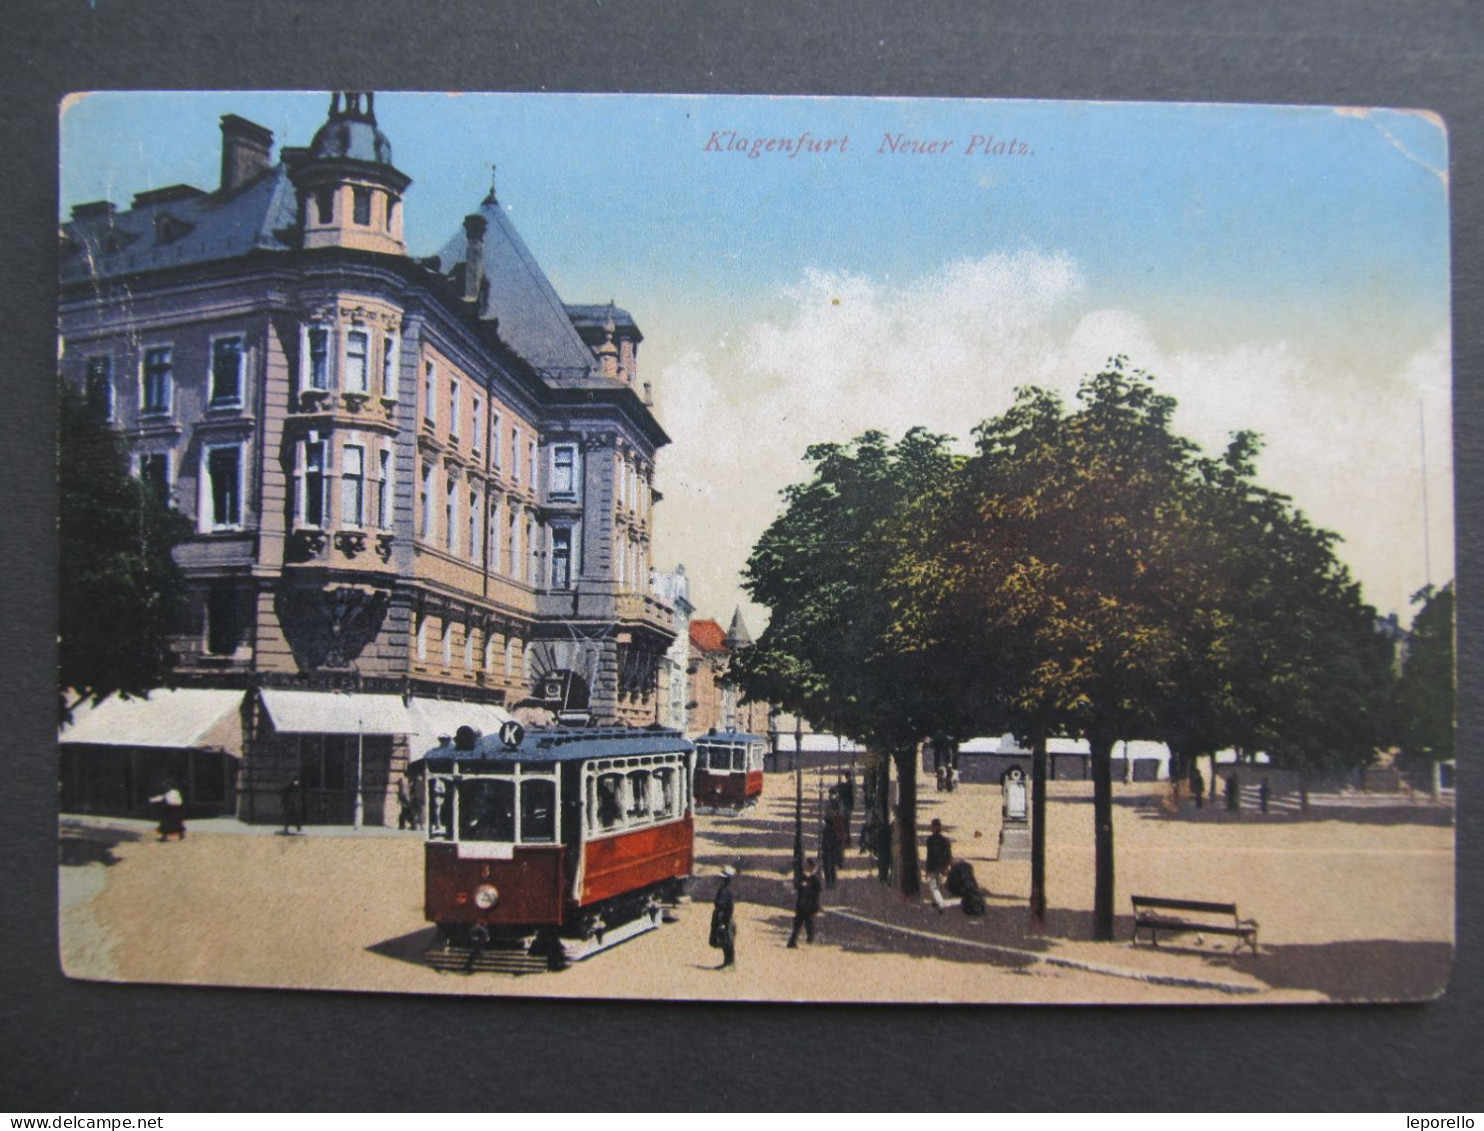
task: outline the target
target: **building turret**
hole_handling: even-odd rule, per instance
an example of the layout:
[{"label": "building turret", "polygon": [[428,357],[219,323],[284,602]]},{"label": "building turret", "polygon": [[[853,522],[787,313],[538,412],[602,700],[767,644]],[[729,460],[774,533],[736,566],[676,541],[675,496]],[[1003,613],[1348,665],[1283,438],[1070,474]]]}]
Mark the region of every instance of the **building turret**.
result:
[{"label": "building turret", "polygon": [[391,144],[376,124],[373,93],[347,92],[333,94],[327,119],[307,149],[284,155],[290,160],[290,177],[298,191],[304,248],[343,247],[405,256],[401,202],[411,179],[393,167]]},{"label": "building turret", "polygon": [[725,642],[728,648],[733,651],[752,646],[754,642],[745,624],[739,606],[734,609],[735,611],[725,638]]}]

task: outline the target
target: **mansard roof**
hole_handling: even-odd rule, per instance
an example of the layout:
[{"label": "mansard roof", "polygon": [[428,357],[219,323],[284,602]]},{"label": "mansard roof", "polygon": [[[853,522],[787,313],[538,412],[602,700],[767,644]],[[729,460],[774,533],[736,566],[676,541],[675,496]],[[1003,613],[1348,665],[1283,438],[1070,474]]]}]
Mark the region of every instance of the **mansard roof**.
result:
[{"label": "mansard roof", "polygon": [[258,250],[285,251],[293,248],[297,208],[296,193],[281,163],[235,191],[207,193],[183,185],[136,195],[131,209],[120,213],[104,205],[78,207],[71,221],[63,225],[59,272],[61,284],[93,282],[144,272],[237,258]]},{"label": "mansard roof", "polygon": [[[599,375],[594,356],[575,328],[561,299],[492,193],[482,203],[479,213],[487,221],[479,270],[489,290],[484,308],[487,317],[498,320],[498,334],[546,378],[557,385],[610,385],[614,382]],[[438,254],[439,269],[446,275],[468,272],[468,231],[462,226]]]}]

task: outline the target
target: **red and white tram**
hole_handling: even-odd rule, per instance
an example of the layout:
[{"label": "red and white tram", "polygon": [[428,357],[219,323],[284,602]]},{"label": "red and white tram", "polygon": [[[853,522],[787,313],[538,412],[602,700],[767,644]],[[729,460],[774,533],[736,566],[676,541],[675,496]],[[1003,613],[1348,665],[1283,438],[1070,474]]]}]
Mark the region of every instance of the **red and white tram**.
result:
[{"label": "red and white tram", "polygon": [[517,952],[543,957],[555,969],[660,924],[662,903],[677,901],[693,868],[694,820],[690,802],[694,747],[678,731],[655,728],[524,729],[507,722],[499,734],[480,737],[467,730],[424,756],[428,795],[428,837],[425,849],[425,916],[438,927],[448,948]]},{"label": "red and white tram", "polygon": [[711,732],[695,739],[696,762],[695,781],[695,798],[698,806],[707,810],[732,812],[755,805],[763,791],[766,742],[761,736],[729,730]]}]

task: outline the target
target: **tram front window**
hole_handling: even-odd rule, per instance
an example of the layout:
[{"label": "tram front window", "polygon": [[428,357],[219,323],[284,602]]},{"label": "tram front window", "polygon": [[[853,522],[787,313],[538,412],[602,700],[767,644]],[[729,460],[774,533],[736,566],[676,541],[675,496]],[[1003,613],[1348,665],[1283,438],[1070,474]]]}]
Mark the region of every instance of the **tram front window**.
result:
[{"label": "tram front window", "polygon": [[739,747],[734,749],[731,754],[731,769],[734,771],[746,771],[746,753],[745,748]]},{"label": "tram front window", "polygon": [[621,796],[624,780],[622,775],[617,773],[609,773],[600,776],[597,783],[598,805],[597,810],[599,829],[608,830],[620,826],[623,818],[623,807]]},{"label": "tram front window", "polygon": [[661,818],[667,818],[675,815],[675,772],[673,768],[662,768],[654,770],[654,781],[657,787],[656,796],[656,817]]},{"label": "tram front window", "polygon": [[526,779],[521,782],[521,837],[523,842],[553,842],[555,838],[555,783],[548,779]]},{"label": "tram front window", "polygon": [[631,820],[641,819],[649,813],[649,789],[650,773],[646,770],[636,770],[628,773],[629,791],[629,801],[628,814]]},{"label": "tram front window", "polygon": [[487,778],[464,780],[458,784],[459,836],[463,841],[515,841],[515,783],[509,779]]}]

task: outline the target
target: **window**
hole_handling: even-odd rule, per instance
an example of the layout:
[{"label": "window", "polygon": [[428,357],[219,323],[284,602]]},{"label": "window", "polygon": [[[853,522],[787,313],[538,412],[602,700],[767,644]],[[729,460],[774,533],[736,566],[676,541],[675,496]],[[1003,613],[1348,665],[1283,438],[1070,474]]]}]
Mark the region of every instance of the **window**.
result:
[{"label": "window", "polygon": [[482,666],[483,670],[493,673],[494,669],[495,641],[494,634],[488,633],[485,640],[483,661]]},{"label": "window", "polygon": [[459,432],[460,418],[460,382],[456,379],[450,379],[450,388],[449,432],[452,437],[457,437]]},{"label": "window", "polygon": [[208,526],[210,530],[232,528],[241,526],[241,446],[207,447],[205,460],[208,497],[207,502]]},{"label": "window", "polygon": [[512,480],[517,482],[521,479],[520,458],[520,431],[518,425],[513,425],[511,432],[511,453],[512,463],[511,474]]},{"label": "window", "polygon": [[107,356],[88,358],[86,364],[85,395],[87,406],[97,419],[105,421],[112,421],[114,417],[114,392],[112,378],[112,358]]},{"label": "window", "polygon": [[384,449],[379,452],[379,478],[377,500],[377,526],[381,529],[391,529],[393,479],[391,451]]},{"label": "window", "polygon": [[554,781],[547,778],[525,778],[520,783],[520,794],[521,806],[520,835],[523,843],[539,842],[550,843],[556,840],[556,790]]},{"label": "window", "polygon": [[575,475],[576,453],[575,445],[563,444],[554,446],[552,450],[552,473],[550,487],[550,495],[557,497],[576,497],[576,479]]},{"label": "window", "polygon": [[236,652],[241,640],[241,624],[235,590],[230,582],[213,582],[209,590],[207,601],[207,624],[206,651],[212,655],[230,655]]},{"label": "window", "polygon": [[386,202],[386,227],[389,232],[394,231],[394,220],[396,208],[398,202],[396,198],[388,196]]},{"label": "window", "polygon": [[443,667],[451,667],[452,659],[452,624],[448,618],[444,616],[441,627],[441,652]]},{"label": "window", "polygon": [[167,414],[171,411],[173,375],[172,347],[153,347],[145,351],[143,362],[143,379],[142,414]]},{"label": "window", "polygon": [[489,568],[497,573],[500,569],[500,555],[501,505],[498,499],[493,499],[490,504],[489,511],[489,537],[488,554]]},{"label": "window", "polygon": [[492,416],[490,436],[491,436],[491,456],[493,467],[502,468],[502,448],[501,439],[502,417],[499,412],[494,412]]},{"label": "window", "polygon": [[242,396],[244,347],[242,337],[216,338],[212,343],[210,404],[214,407],[241,405]]},{"label": "window", "polygon": [[397,383],[396,376],[396,367],[397,339],[393,334],[388,334],[383,337],[382,346],[382,356],[381,395],[388,399],[395,399]]},{"label": "window", "polygon": [[419,534],[422,539],[432,541],[432,521],[431,498],[432,468],[429,464],[423,464],[421,474],[421,482],[419,495],[420,511],[420,523]]},{"label": "window", "polygon": [[363,447],[356,445],[345,445],[342,454],[341,483],[342,492],[340,522],[341,526],[363,527],[365,518],[365,453]]},{"label": "window", "polygon": [[171,488],[169,468],[170,455],[166,452],[145,452],[139,456],[139,475],[141,480],[156,496],[162,503],[169,504],[171,497]]},{"label": "window", "polygon": [[446,545],[450,553],[456,552],[457,546],[457,509],[456,481],[450,476],[447,481],[445,489],[445,531]]},{"label": "window", "polygon": [[368,353],[370,339],[365,331],[353,330],[345,335],[345,369],[344,387],[347,392],[369,393]]},{"label": "window", "polygon": [[317,213],[317,219],[320,224],[328,224],[333,222],[334,210],[334,199],[335,191],[333,187],[323,187],[315,190],[314,195]]},{"label": "window", "polygon": [[529,471],[530,487],[535,491],[538,487],[538,475],[537,446],[536,441],[533,439],[528,442],[528,452],[527,467]]},{"label": "window", "polygon": [[672,767],[662,767],[655,770],[653,775],[654,791],[654,814],[657,819],[667,819],[676,815],[676,770]]},{"label": "window", "polygon": [[477,564],[481,559],[481,545],[479,521],[482,509],[477,491],[471,490],[468,499],[467,524],[467,549],[469,558]]},{"label": "window", "polygon": [[424,419],[431,423],[436,423],[437,418],[436,407],[436,370],[433,362],[427,361],[424,367]]},{"label": "window", "polygon": [[554,589],[569,589],[571,584],[572,531],[570,527],[552,527],[551,532],[551,571],[550,586]]},{"label": "window", "polygon": [[507,529],[507,543],[508,559],[506,572],[509,577],[516,578],[519,560],[519,539],[518,514],[512,505],[508,518]]},{"label": "window", "polygon": [[504,650],[503,669],[504,676],[508,679],[512,677],[514,672],[515,638],[507,637]]},{"label": "window", "polygon": [[426,614],[419,614],[417,618],[417,625],[415,637],[416,643],[416,655],[418,660],[425,662],[427,658],[427,645],[428,623]]},{"label": "window", "polygon": [[650,772],[646,770],[632,770],[627,775],[627,816],[632,821],[642,822],[649,814],[650,810],[649,802]]},{"label": "window", "polygon": [[524,533],[526,550],[524,580],[529,584],[534,584],[536,580],[537,550],[534,528],[534,524],[531,519],[527,518]]},{"label": "window", "polygon": [[306,333],[306,343],[308,363],[307,388],[313,390],[329,390],[328,354],[329,330],[322,326],[310,326]]},{"label": "window", "polygon": [[358,225],[369,226],[371,222],[371,192],[369,188],[358,186],[352,186],[353,210],[353,222]]},{"label": "window", "polygon": [[604,773],[597,778],[597,815],[598,825],[601,830],[609,830],[619,827],[622,823],[624,811],[623,798],[625,779],[621,773]]},{"label": "window", "polygon": [[483,445],[483,433],[482,402],[480,397],[476,396],[472,398],[471,428],[472,448],[475,452],[479,452]]},{"label": "window", "polygon": [[457,782],[460,839],[471,841],[515,841],[515,781],[505,778],[467,778]]},{"label": "window", "polygon": [[304,525],[311,527],[321,527],[325,526],[326,510],[325,492],[326,488],[325,466],[326,444],[320,440],[311,440],[305,443],[305,459],[303,480],[302,517]]},{"label": "window", "polygon": [[475,632],[471,625],[465,623],[464,631],[463,665],[466,670],[472,670],[474,665],[475,645]]}]

